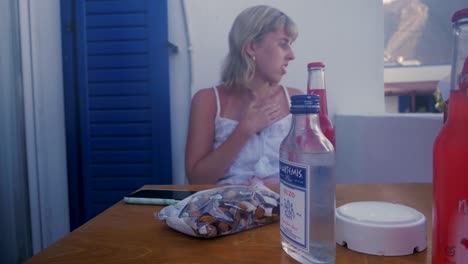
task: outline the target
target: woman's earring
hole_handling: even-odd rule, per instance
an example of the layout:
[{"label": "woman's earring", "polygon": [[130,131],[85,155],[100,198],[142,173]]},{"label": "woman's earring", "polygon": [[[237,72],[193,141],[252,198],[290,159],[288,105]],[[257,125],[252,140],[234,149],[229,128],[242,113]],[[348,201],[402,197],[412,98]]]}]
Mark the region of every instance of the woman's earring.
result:
[{"label": "woman's earring", "polygon": [[254,55],[252,57],[253,62],[254,61],[256,60],[256,59]]}]

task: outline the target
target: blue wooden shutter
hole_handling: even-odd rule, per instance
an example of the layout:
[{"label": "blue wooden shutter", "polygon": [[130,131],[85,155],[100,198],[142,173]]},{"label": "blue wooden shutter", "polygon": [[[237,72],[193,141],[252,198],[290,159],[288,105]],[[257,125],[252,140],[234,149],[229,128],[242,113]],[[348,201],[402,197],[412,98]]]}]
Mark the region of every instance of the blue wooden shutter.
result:
[{"label": "blue wooden shutter", "polygon": [[[76,20],[77,96],[79,127],[78,144],[80,161],[78,165],[81,173],[77,182],[82,185],[84,220],[88,220],[119,200],[125,195],[145,184],[172,184],[171,165],[168,63],[167,38],[167,2],[159,0],[95,0],[91,1],[77,0],[75,4]],[[75,118],[68,113],[66,118]]]}]

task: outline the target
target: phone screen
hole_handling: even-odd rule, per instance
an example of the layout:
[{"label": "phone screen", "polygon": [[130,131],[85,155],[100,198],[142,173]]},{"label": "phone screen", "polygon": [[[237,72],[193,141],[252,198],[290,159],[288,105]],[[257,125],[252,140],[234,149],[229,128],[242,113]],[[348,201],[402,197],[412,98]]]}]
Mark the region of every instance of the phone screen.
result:
[{"label": "phone screen", "polygon": [[139,198],[143,198],[164,199],[171,199],[180,201],[193,194],[197,192],[195,191],[183,190],[173,190],[151,189],[143,189],[129,195],[126,197]]}]

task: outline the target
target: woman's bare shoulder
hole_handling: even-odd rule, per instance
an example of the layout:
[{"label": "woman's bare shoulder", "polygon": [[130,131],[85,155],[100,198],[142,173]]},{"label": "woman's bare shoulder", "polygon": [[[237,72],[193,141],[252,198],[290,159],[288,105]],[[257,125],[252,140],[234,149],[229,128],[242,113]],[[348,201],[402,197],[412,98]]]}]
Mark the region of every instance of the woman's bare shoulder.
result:
[{"label": "woman's bare shoulder", "polygon": [[198,90],[194,95],[192,100],[197,100],[208,101],[215,98],[214,90],[211,86],[210,88],[203,88]]},{"label": "woman's bare shoulder", "polygon": [[291,87],[287,87],[288,91],[288,92],[290,96],[297,95],[305,94],[305,92],[303,90]]},{"label": "woman's bare shoulder", "polygon": [[215,113],[216,111],[216,100],[214,90],[213,88],[202,88],[195,93],[192,99],[192,110],[197,110],[202,112],[203,113]]},{"label": "woman's bare shoulder", "polygon": [[199,90],[193,95],[192,102],[192,104],[198,104],[211,105],[215,105],[216,102],[214,90],[213,88],[203,88]]}]

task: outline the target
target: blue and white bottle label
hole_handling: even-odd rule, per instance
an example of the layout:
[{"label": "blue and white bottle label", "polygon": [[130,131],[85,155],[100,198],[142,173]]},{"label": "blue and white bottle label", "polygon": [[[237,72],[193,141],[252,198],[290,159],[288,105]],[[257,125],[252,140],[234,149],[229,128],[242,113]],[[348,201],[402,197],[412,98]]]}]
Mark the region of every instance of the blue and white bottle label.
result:
[{"label": "blue and white bottle label", "polygon": [[280,208],[280,230],[283,236],[284,237],[293,244],[305,252],[309,251],[308,241],[309,231],[309,216],[308,202],[309,190],[307,189],[310,170],[309,166],[290,162],[285,160],[280,160],[280,197],[281,201]]}]

